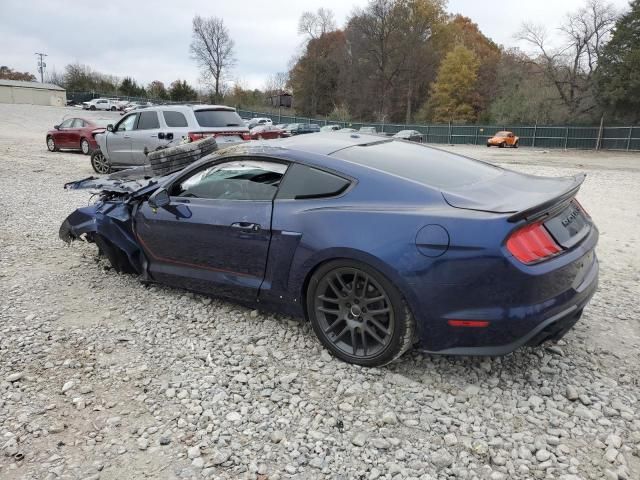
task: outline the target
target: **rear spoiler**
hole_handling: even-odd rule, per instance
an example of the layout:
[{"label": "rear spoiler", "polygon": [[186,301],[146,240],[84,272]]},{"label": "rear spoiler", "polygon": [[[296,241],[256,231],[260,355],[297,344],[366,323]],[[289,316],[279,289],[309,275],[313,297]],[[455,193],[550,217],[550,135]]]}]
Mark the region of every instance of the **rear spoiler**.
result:
[{"label": "rear spoiler", "polygon": [[577,175],[573,176],[573,184],[558,195],[550,198],[541,203],[518,212],[507,218],[509,222],[514,223],[524,219],[531,220],[545,215],[550,213],[550,208],[554,211],[563,208],[565,204],[574,197],[575,197],[586,177],[585,172]]}]

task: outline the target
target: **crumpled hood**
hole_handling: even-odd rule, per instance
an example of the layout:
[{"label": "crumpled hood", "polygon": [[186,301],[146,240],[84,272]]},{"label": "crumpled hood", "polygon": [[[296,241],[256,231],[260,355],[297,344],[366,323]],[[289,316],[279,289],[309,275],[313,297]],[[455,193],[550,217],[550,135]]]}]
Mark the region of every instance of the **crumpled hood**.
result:
[{"label": "crumpled hood", "polygon": [[160,176],[154,176],[149,166],[141,166],[116,172],[106,177],[98,177],[92,176],[79,180],[66,183],[63,187],[68,190],[87,189],[112,193],[129,194],[136,196],[152,192],[167,181],[174,175]]}]

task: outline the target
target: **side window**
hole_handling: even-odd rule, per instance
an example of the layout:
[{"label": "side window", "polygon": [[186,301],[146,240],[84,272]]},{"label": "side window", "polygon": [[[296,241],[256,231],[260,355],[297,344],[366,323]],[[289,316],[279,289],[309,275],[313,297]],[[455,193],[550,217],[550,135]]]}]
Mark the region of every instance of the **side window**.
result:
[{"label": "side window", "polygon": [[85,122],[81,119],[78,118],[74,120],[73,124],[73,128],[82,128],[85,126]]},{"label": "side window", "polygon": [[120,132],[125,131],[129,131],[133,130],[135,123],[137,115],[133,114],[126,117],[117,125],[116,130],[116,131]]},{"label": "side window", "polygon": [[285,164],[261,160],[241,159],[205,167],[176,183],[171,190],[171,196],[234,200],[272,200],[276,193],[281,180],[287,168]]},{"label": "side window", "polygon": [[145,112],[140,112],[140,118],[138,123],[137,130],[141,130],[158,129],[160,128],[158,117],[156,111],[149,111]]},{"label": "side window", "polygon": [[70,128],[72,125],[74,121],[74,119],[68,119],[64,121],[59,125],[59,128]]},{"label": "side window", "polygon": [[335,196],[345,191],[350,184],[349,180],[330,173],[300,164],[292,164],[285,179],[283,181],[278,193],[277,199],[298,199],[321,198]]},{"label": "side window", "polygon": [[167,127],[187,127],[188,123],[185,116],[182,113],[174,111],[163,111],[163,116]]}]

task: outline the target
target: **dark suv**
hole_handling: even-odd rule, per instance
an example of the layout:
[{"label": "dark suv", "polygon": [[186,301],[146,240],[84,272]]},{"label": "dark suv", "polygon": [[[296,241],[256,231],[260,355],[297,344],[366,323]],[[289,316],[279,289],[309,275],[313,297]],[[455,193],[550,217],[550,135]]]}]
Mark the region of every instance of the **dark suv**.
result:
[{"label": "dark suv", "polygon": [[320,132],[320,128],[319,125],[315,124],[297,124],[297,126],[290,131],[291,135],[296,135],[303,134]]}]

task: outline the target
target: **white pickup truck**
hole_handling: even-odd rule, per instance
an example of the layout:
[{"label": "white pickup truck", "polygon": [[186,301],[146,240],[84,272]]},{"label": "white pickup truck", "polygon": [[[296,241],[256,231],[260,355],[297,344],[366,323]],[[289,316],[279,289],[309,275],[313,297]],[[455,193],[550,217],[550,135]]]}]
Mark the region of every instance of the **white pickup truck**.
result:
[{"label": "white pickup truck", "polygon": [[87,102],[83,102],[82,107],[88,110],[109,110],[114,111],[119,110],[120,106],[118,102],[111,99],[101,98],[97,98]]}]

